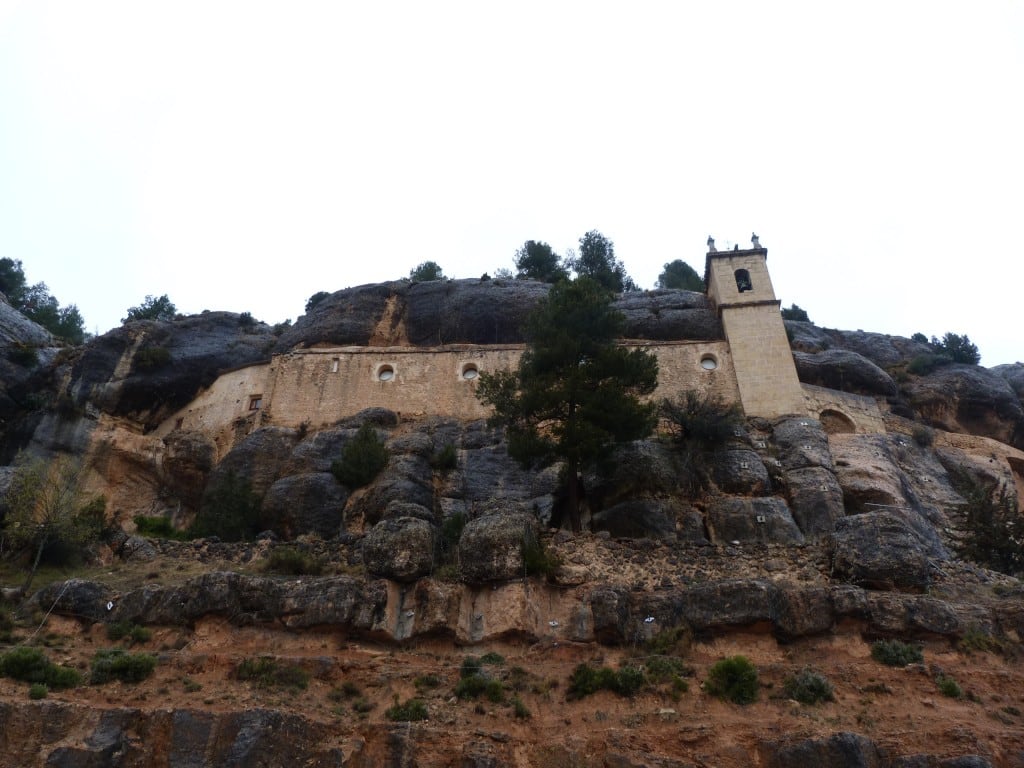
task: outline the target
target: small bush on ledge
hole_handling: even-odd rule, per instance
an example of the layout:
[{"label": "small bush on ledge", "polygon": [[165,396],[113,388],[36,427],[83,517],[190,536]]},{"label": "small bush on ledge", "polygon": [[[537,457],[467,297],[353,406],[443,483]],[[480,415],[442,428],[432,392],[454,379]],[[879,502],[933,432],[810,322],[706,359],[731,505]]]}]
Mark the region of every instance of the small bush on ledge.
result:
[{"label": "small bush on ledge", "polygon": [[803,704],[811,705],[834,700],[834,690],[830,682],[823,676],[808,669],[804,669],[795,675],[786,679],[783,688],[783,693],[785,697]]},{"label": "small bush on ledge", "polygon": [[739,655],[722,659],[710,668],[704,690],[718,698],[742,705],[753,703],[757,699],[760,686],[756,667],[745,656]]},{"label": "small bush on ledge", "polygon": [[121,649],[98,650],[93,659],[91,668],[90,683],[95,685],[104,684],[114,680],[118,680],[128,683],[137,683],[149,677],[153,672],[158,661],[155,656],[143,653],[130,654]]},{"label": "small bush on ledge", "polygon": [[237,667],[235,673],[237,679],[249,682],[259,688],[285,688],[295,690],[304,690],[308,687],[309,675],[302,668],[295,665],[283,664],[270,657],[263,657],[256,659],[245,659]]},{"label": "small bush on ledge", "polygon": [[388,719],[395,722],[409,722],[426,720],[428,716],[426,704],[421,700],[413,698],[401,704],[396,702],[394,705],[386,710],[385,714]]},{"label": "small bush on ledge", "polygon": [[389,453],[382,440],[378,437],[375,429],[368,423],[364,423],[350,442],[345,445],[340,458],[332,463],[331,470],[338,482],[350,488],[362,487],[372,482],[388,463]]},{"label": "small bush on ledge", "polygon": [[923,663],[923,655],[921,647],[897,640],[880,640],[873,643],[871,647],[871,657],[875,660],[889,666],[902,667],[912,663]]}]

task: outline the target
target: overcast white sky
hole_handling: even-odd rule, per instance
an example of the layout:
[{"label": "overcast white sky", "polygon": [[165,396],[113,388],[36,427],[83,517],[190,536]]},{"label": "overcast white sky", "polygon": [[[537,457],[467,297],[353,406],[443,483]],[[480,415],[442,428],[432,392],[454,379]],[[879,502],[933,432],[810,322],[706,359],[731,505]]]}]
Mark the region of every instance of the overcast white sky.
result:
[{"label": "overcast white sky", "polygon": [[965,332],[979,345],[985,366],[1024,360],[1019,311],[1024,282],[1024,4],[1015,0],[854,2],[462,2],[200,2],[0,0],[0,255],[23,260],[29,281],[45,281],[62,303],[77,303],[91,332],[107,330],[146,295],[168,293],[181,311],[243,310],[271,323],[298,316],[312,293],[401,277],[422,260],[435,259],[451,277],[473,277],[512,265],[513,252],[527,239],[546,240],[561,254],[592,228],[611,238],[628,271],[642,287],[652,287],[664,263],[680,257],[702,272],[708,234],[723,248],[760,234],[779,299],[805,307],[818,325],[901,334]]}]

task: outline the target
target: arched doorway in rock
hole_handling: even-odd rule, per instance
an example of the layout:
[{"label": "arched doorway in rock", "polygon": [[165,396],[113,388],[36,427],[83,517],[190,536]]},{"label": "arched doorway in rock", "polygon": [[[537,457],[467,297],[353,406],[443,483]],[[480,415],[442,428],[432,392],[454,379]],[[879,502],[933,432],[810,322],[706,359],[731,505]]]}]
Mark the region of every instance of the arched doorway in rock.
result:
[{"label": "arched doorway in rock", "polygon": [[819,419],[824,429],[827,434],[856,433],[856,426],[853,420],[838,410],[827,408],[821,412]]}]

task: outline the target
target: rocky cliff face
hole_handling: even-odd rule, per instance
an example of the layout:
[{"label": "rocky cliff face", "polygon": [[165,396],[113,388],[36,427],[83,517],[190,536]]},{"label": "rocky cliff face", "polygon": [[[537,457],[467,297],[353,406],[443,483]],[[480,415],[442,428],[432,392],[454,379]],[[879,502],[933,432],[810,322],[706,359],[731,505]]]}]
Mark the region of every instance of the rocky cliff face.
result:
[{"label": "rocky cliff face", "polygon": [[[525,317],[550,286],[532,280],[480,279],[416,282],[404,281],[369,285],[337,291],[321,301],[281,336],[275,351],[320,345],[433,346],[457,343],[488,344],[524,342],[522,324]],[[663,290],[622,294],[615,305],[626,317],[626,338],[659,340],[723,338],[720,322],[704,294],[685,291]]]},{"label": "rocky cliff face", "polygon": [[[149,627],[154,637],[140,642],[160,658],[155,679],[139,686],[76,688],[30,703],[21,685],[0,677],[0,765],[304,765],[885,766],[1024,765],[1024,734],[1016,659],[1024,632],[1024,594],[1019,580],[959,559],[970,505],[960,474],[1021,496],[1024,366],[946,366],[919,377],[906,369],[928,347],[907,339],[788,323],[802,382],[876,399],[886,415],[886,434],[846,434],[807,416],[748,420],[715,450],[695,450],[658,435],[620,448],[609,471],[584,478],[588,534],[559,531],[564,503],[557,468],[527,472],[508,457],[502,435],[481,421],[406,420],[377,408],[319,430],[240,426],[239,439],[226,452],[200,431],[150,432],[222,372],[298,346],[361,344],[408,345],[520,342],[520,319],[547,289],[531,281],[471,280],[362,286],[330,295],[279,337],[266,326],[227,312],[127,325],[75,350],[52,350],[49,338],[0,310],[0,366],[15,366],[0,395],[5,456],[26,445],[41,453],[88,454],[121,532],[109,532],[82,574],[45,579],[22,606],[0,646],[36,641],[37,620],[47,614],[47,646],[66,663],[85,669],[112,624]],[[619,298],[632,339],[721,338],[721,326],[702,294],[657,290]],[[694,678],[671,689],[652,680],[633,700],[605,692],[578,702],[562,688],[578,663],[639,665],[667,656]],[[254,508],[257,542],[232,544],[210,537],[183,543],[134,535],[134,515],[165,517],[182,529],[196,517],[224,515],[226,487]],[[773,689],[748,711],[716,700],[700,688],[715,660],[740,652],[751,656]],[[366,423],[389,451],[385,468],[362,488],[342,485],[330,470]],[[473,704],[453,695],[467,648],[507,655],[507,667],[487,673],[504,685],[504,699]],[[237,677],[238,663],[256,656],[296,664],[312,678],[303,693],[255,688]],[[808,665],[832,678],[838,702],[807,709],[781,696],[785,679]],[[927,664],[891,672],[870,660],[867,641],[885,637],[923,644]],[[395,724],[386,709],[413,696],[426,702],[427,722]],[[957,676],[974,698],[936,700],[936,679]],[[280,574],[275,555],[318,565],[323,574]]]}]

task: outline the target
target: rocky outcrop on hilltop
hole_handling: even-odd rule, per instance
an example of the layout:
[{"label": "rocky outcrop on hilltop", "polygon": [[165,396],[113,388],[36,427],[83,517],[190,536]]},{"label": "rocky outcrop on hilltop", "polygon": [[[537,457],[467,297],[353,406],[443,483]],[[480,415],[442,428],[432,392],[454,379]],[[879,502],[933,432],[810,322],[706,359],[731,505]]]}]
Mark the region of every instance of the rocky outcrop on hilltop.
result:
[{"label": "rocky outcrop on hilltop", "polygon": [[872,396],[890,397],[897,393],[897,386],[892,377],[866,357],[851,350],[831,349],[816,353],[794,351],[793,355],[799,378],[802,382],[837,390]]},{"label": "rocky outcrop on hilltop", "polygon": [[[451,344],[495,344],[524,342],[523,321],[549,288],[547,284],[530,280],[498,279],[466,279],[422,282],[399,281],[361,286],[333,293],[316,304],[279,338],[276,351],[319,345],[436,346]],[[621,294],[615,304],[625,317],[625,337],[651,340],[722,339],[722,326],[705,295],[689,291],[659,290]]]},{"label": "rocky outcrop on hilltop", "polygon": [[146,430],[155,426],[192,400],[202,387],[209,386],[223,371],[269,358],[276,337],[270,327],[247,316],[228,312],[206,312],[169,321],[146,320],[129,322],[91,341],[82,348],[71,365],[68,394],[78,407],[90,406],[104,413],[134,419]]},{"label": "rocky outcrop on hilltop", "polygon": [[929,344],[908,338],[878,333],[821,328],[810,322],[785,320],[785,324],[793,350],[811,354],[816,354],[832,349],[844,350],[856,353],[883,369],[908,362],[919,355],[927,354],[933,351]]},{"label": "rocky outcrop on hilltop", "polygon": [[1024,406],[1010,379],[995,371],[978,366],[953,364],[942,367],[926,375],[908,380],[902,386],[906,399],[926,423],[950,431],[987,436],[1018,448],[1024,448]]}]

